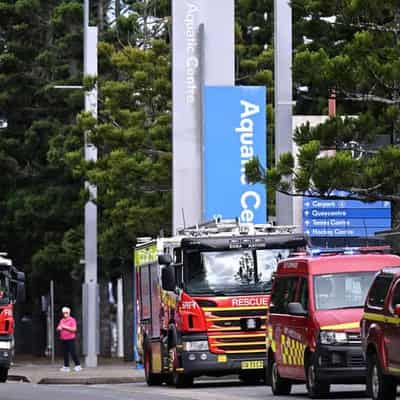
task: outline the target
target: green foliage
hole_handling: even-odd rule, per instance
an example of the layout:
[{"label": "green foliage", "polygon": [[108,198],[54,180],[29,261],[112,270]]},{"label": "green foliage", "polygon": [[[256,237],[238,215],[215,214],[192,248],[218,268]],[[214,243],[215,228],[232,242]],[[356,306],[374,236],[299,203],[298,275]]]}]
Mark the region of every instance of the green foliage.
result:
[{"label": "green foliage", "polygon": [[[100,65],[98,81],[100,110],[97,122],[90,114],[82,113],[78,116],[78,125],[82,134],[86,132],[89,140],[98,147],[99,159],[97,163],[82,163],[75,151],[70,154],[70,167],[77,175],[97,185],[98,189],[98,204],[101,217],[99,221],[99,252],[102,262],[102,273],[110,275],[117,273],[114,261],[116,257],[125,264],[132,264],[132,249],[138,236],[156,236],[161,229],[166,233],[171,232],[171,167],[172,160],[171,145],[171,84],[170,80],[171,66],[169,45],[164,39],[147,37],[147,46],[133,46],[128,43],[114,43],[101,42],[99,46],[99,59]],[[140,18],[129,16],[118,20],[117,30],[125,28],[129,20],[130,42],[136,34],[139,45],[143,39]]]},{"label": "green foliage", "polygon": [[[138,236],[156,235],[161,228],[168,234],[171,230],[171,4],[170,0],[120,1],[119,5],[130,12],[121,14],[110,0],[91,1],[91,20],[100,27],[99,60],[99,77],[82,77],[82,0],[0,0],[0,118],[6,118],[9,126],[0,132],[0,216],[0,243],[35,280],[36,286],[45,288],[50,277],[62,282],[82,277],[83,204],[89,198],[83,183],[88,180],[98,186],[100,272],[108,276],[115,274],[119,266],[115,259],[130,265],[132,246]],[[351,198],[399,200],[400,122],[400,58],[399,5],[397,1],[353,0],[334,2],[326,0],[292,0],[294,12],[294,89],[307,87],[308,91],[296,90],[296,113],[327,114],[327,97],[333,89],[337,92],[338,116],[317,127],[303,126],[294,133],[299,152],[296,164],[294,154],[284,154],[275,162],[274,148],[273,87],[273,0],[236,0],[236,83],[242,85],[266,85],[268,90],[267,129],[268,166],[261,165],[256,158],[245,166],[249,181],[268,183],[269,212],[273,214],[273,191],[278,190],[295,195],[304,195],[309,189],[326,197],[335,189],[349,190]],[[81,111],[84,106],[82,90],[57,90],[54,85],[81,85],[88,91],[96,84],[99,90],[99,120]],[[99,148],[98,163],[86,163],[83,158],[83,135]],[[365,152],[362,159],[353,157],[351,142],[357,142]],[[389,141],[392,145],[376,150],[377,138]]]},{"label": "green foliage", "polygon": [[[100,77],[82,77],[82,1],[76,0],[25,1],[10,2],[0,0],[0,118],[7,118],[9,128],[0,130],[0,180],[4,189],[0,194],[0,241],[19,266],[24,267],[36,286],[46,288],[49,279],[56,278],[61,282],[82,277],[79,261],[83,256],[83,206],[88,197],[83,184],[85,178],[99,185],[99,243],[100,273],[108,275],[112,258],[118,257],[130,265],[132,247],[137,235],[156,234],[160,228],[170,229],[171,107],[170,59],[168,29],[169,1],[129,2],[120,2],[120,10],[128,4],[132,12],[125,16],[119,15],[113,20],[115,2],[103,0],[91,1],[91,20],[98,23],[103,41],[99,43]],[[82,90],[58,90],[54,85],[83,85],[84,90],[91,90],[96,83],[99,88],[99,121],[86,113],[78,113],[84,107]],[[99,164],[85,163],[83,159],[83,138],[85,134],[99,149]],[[152,24],[153,29],[143,30],[143,21],[152,16],[159,18],[160,24]]]},{"label": "green foliage", "polygon": [[[264,182],[271,188],[293,195],[303,196],[311,192],[322,197],[329,197],[336,188],[350,192],[348,198],[370,201],[379,200],[393,201],[395,219],[399,220],[400,199],[398,170],[398,161],[400,138],[400,4],[396,1],[381,2],[376,0],[360,1],[356,0],[335,2],[322,0],[293,0],[295,32],[294,79],[296,106],[295,112],[301,114],[327,114],[327,99],[334,90],[336,95],[338,115],[315,127],[308,124],[297,129],[294,136],[298,149],[298,164],[294,168],[292,154],[282,154],[275,167],[263,173],[247,175],[252,182]],[[254,160],[251,170],[256,171],[262,167]]]},{"label": "green foliage", "polygon": [[65,161],[67,152],[81,147],[82,141],[74,124],[76,113],[81,109],[83,102],[82,93],[55,90],[53,86],[61,82],[75,84],[81,80],[81,48],[80,43],[82,19],[82,6],[80,1],[43,1],[19,0],[14,2],[0,0],[0,117],[7,120],[8,128],[0,130],[0,165],[2,190],[0,194],[0,237],[1,249],[8,252],[18,265],[24,268],[28,275],[29,282],[35,287],[34,292],[46,290],[48,280],[54,278],[58,283],[70,278],[70,272],[75,265],[79,269],[79,257],[75,257],[63,246],[67,233],[79,230],[82,215],[79,194],[81,183],[79,179],[74,179]]}]

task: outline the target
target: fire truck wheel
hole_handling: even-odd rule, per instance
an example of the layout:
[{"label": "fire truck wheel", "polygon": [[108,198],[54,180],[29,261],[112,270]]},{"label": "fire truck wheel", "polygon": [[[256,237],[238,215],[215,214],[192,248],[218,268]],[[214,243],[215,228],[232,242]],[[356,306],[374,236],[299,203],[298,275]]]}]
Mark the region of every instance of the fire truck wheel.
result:
[{"label": "fire truck wheel", "polygon": [[396,400],[396,393],[397,389],[396,384],[390,377],[384,375],[381,368],[380,364],[375,353],[367,356],[367,393],[371,396],[373,400]]},{"label": "fire truck wheel", "polygon": [[173,385],[177,388],[187,388],[192,386],[194,381],[194,378],[185,374],[174,371],[172,375],[172,377]]},{"label": "fire truck wheel", "polygon": [[8,375],[8,368],[1,367],[0,370],[0,381],[1,383],[5,383],[7,381]]},{"label": "fire truck wheel", "polygon": [[144,357],[144,358],[145,379],[148,386],[155,386],[162,385],[163,381],[163,375],[161,374],[157,374],[150,372],[152,371],[151,360],[151,352],[148,346],[146,346],[146,349]]},{"label": "fire truck wheel", "polygon": [[275,360],[272,357],[270,368],[270,375],[271,373],[269,380],[271,384],[272,391],[274,395],[288,395],[290,394],[292,385],[290,381],[281,377],[278,370]]},{"label": "fire truck wheel", "polygon": [[330,385],[331,384],[319,381],[316,375],[316,368],[314,360],[314,357],[310,357],[310,358],[306,365],[306,384],[308,392],[310,398],[319,398],[328,395],[330,390]]}]

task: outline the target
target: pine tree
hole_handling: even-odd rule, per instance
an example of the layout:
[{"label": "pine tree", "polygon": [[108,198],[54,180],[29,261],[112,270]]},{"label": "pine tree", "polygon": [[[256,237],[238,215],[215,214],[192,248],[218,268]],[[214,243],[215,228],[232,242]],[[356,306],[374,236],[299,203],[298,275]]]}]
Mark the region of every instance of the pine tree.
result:
[{"label": "pine tree", "polygon": [[71,264],[79,264],[79,255],[69,253],[64,246],[69,246],[68,238],[78,235],[81,218],[79,195],[81,182],[73,178],[65,163],[65,153],[82,145],[79,133],[74,127],[76,114],[83,104],[83,93],[59,91],[53,87],[58,84],[79,84],[81,80],[81,40],[82,8],[79,1],[0,1],[0,113],[7,121],[8,127],[0,132],[0,169],[7,172],[1,178],[3,184],[0,196],[0,242],[3,250],[8,251],[17,264],[24,268],[30,280],[37,280],[37,289],[43,282],[43,292],[49,279],[62,279],[70,276]]},{"label": "pine tree", "polygon": [[95,164],[82,162],[82,154],[78,150],[69,154],[70,165],[80,177],[84,177],[98,186],[99,225],[99,252],[101,260],[102,272],[111,275],[116,273],[121,264],[128,265],[132,263],[132,249],[138,236],[156,236],[162,228],[166,233],[171,233],[171,83],[170,79],[171,69],[168,19],[163,14],[155,14],[154,3],[149,2],[133,6],[131,14],[119,18],[116,27],[105,34],[105,40],[99,46],[100,73],[97,82],[99,90],[99,116],[97,121],[83,112],[78,119],[81,132],[90,132],[90,138],[99,150],[99,161]]},{"label": "pine tree", "polygon": [[[295,86],[304,90],[297,97],[297,109],[303,113],[326,113],[327,99],[333,89],[337,94],[339,116],[316,128],[306,126],[296,131],[295,140],[300,147],[299,166],[295,168],[293,155],[287,154],[283,155],[276,166],[267,171],[255,160],[247,166],[249,178],[253,181],[263,181],[278,190],[293,195],[304,195],[310,190],[321,196],[331,196],[334,188],[349,191],[349,198],[371,201],[376,200],[389,200],[393,202],[396,220],[400,201],[398,164],[400,160],[399,138],[400,120],[399,100],[400,76],[399,72],[400,6],[397,1],[380,2],[375,0],[363,1],[339,2],[313,1],[293,1],[299,31],[305,39],[297,45],[294,64]],[[322,158],[321,151],[328,148],[337,150],[336,157]],[[385,141],[389,144],[385,146],[376,145]],[[356,118],[342,118],[353,114]],[[355,154],[364,156],[359,159]]]}]

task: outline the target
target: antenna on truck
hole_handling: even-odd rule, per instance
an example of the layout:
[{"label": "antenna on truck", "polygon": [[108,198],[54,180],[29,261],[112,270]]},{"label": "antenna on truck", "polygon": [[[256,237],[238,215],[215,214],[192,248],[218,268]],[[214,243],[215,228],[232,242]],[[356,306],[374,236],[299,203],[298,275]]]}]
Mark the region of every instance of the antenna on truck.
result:
[{"label": "antenna on truck", "polygon": [[184,229],[186,228],[186,224],[185,217],[184,208],[182,208],[182,217],[183,221]]}]

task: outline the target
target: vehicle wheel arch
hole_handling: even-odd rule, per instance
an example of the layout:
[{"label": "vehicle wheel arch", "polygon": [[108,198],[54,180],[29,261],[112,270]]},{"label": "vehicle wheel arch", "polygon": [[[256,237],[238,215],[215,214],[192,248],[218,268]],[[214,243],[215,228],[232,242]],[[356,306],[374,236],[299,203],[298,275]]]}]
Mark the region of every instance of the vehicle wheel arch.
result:
[{"label": "vehicle wheel arch", "polygon": [[168,334],[168,348],[170,349],[176,347],[177,344],[179,344],[180,338],[180,336],[177,329],[175,324],[171,323],[170,325],[169,323]]},{"label": "vehicle wheel arch", "polygon": [[271,384],[270,380],[272,364],[271,360],[275,360],[275,354],[271,348],[269,348],[267,352],[267,358],[266,377],[266,381],[267,385],[269,385]]},{"label": "vehicle wheel arch", "polygon": [[309,347],[307,347],[304,352],[304,368],[306,369],[308,364],[312,358],[314,354]]},{"label": "vehicle wheel arch", "polygon": [[370,343],[369,343],[366,350],[366,353],[365,353],[367,357],[371,356],[375,354],[376,355],[378,354],[377,350],[374,344]]}]

